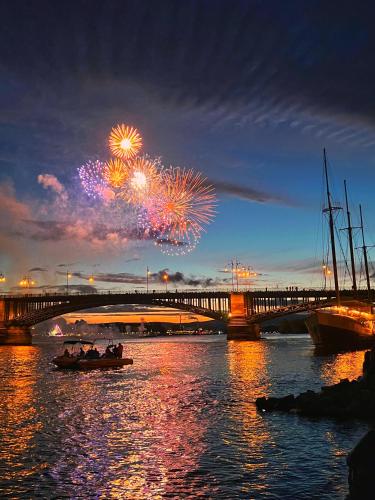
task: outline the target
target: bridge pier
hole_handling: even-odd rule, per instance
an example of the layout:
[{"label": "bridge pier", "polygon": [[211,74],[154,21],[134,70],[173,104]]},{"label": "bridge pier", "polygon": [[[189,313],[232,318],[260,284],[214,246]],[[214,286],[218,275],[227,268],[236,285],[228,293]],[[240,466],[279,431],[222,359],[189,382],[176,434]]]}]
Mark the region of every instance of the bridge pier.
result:
[{"label": "bridge pier", "polygon": [[30,329],[27,327],[16,326],[6,327],[0,325],[0,345],[32,345],[32,337]]},{"label": "bridge pier", "polygon": [[231,322],[228,323],[227,332],[227,340],[260,340],[260,325],[256,323],[249,323],[244,320],[244,324],[240,325],[241,324],[231,324]]},{"label": "bridge pier", "polygon": [[247,317],[247,313],[245,301],[245,297],[243,293],[236,293],[232,292],[230,296],[230,308],[229,319],[227,329],[227,340],[258,340],[260,337],[260,326],[256,323],[249,323]]}]

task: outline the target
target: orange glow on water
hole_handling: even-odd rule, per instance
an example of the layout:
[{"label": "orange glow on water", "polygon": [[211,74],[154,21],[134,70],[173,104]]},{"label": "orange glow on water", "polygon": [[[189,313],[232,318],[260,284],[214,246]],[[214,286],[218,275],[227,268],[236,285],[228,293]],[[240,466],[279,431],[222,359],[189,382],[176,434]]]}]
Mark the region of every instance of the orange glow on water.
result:
[{"label": "orange glow on water", "polygon": [[[37,411],[35,407],[37,370],[37,364],[39,360],[39,350],[31,346],[4,346],[1,353],[6,356],[4,365],[0,369],[0,376],[3,385],[11,387],[11,391],[2,392],[2,404],[5,408],[6,418],[2,420],[2,440],[0,450],[0,462],[9,463],[9,470],[14,470],[13,466],[15,457],[23,456],[28,448],[32,447],[35,433],[41,429],[41,424],[37,418]],[[44,466],[41,462],[37,468],[31,467],[20,476],[18,472],[12,472],[4,475],[4,466],[2,480],[9,480],[28,476],[41,471]],[[27,374],[25,378],[25,365],[28,365]]]},{"label": "orange glow on water", "polygon": [[[252,472],[256,471],[261,472],[266,466],[264,448],[270,446],[276,446],[269,430],[265,419],[258,413],[254,403],[256,397],[270,396],[270,385],[267,364],[267,346],[262,342],[255,341],[251,342],[228,342],[228,366],[232,383],[233,400],[242,401],[236,412],[239,432],[242,439],[247,442],[250,449],[252,449],[253,459],[245,465],[247,470]],[[258,491],[263,491],[267,489],[267,479],[265,475],[264,482],[246,486],[248,498],[252,497],[251,492]],[[243,394],[244,388],[248,388],[248,402],[238,397]],[[254,456],[259,458],[254,461]]]},{"label": "orange glow on water", "polygon": [[338,354],[331,358],[324,360],[322,367],[322,380],[328,385],[336,384],[342,379],[348,378],[349,380],[353,380],[362,375],[362,369],[364,357],[364,351],[357,351],[355,352],[351,352]]}]

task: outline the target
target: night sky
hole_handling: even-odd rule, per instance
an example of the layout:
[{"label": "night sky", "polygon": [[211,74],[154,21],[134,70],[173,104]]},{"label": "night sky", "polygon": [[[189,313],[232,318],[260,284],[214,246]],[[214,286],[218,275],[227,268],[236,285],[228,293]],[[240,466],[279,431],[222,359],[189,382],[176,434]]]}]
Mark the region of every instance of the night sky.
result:
[{"label": "night sky", "polygon": [[[251,287],[319,286],[321,258],[322,148],[327,147],[335,198],[341,200],[343,178],[348,180],[355,224],[357,203],[362,202],[371,245],[375,232],[373,188],[375,179],[375,64],[374,2],[334,1],[148,0],[138,1],[4,1],[0,2],[0,271],[8,276],[7,289],[16,286],[23,275],[33,275],[38,285],[63,286],[66,268],[77,274],[71,284],[88,287],[88,275],[95,274],[97,288],[125,289],[143,286],[147,264],[158,282],[161,270],[168,269],[176,286],[226,286],[228,275],[219,272],[234,256],[259,273]],[[170,257],[161,254],[150,241],[142,241],[122,230],[115,234],[111,214],[100,213],[84,199],[77,177],[77,168],[89,158],[108,158],[107,137],[112,126],[118,123],[130,124],[140,129],[147,153],[163,156],[163,163],[195,168],[205,174],[216,187],[219,199],[215,221],[208,228],[197,248],[188,256]]]}]

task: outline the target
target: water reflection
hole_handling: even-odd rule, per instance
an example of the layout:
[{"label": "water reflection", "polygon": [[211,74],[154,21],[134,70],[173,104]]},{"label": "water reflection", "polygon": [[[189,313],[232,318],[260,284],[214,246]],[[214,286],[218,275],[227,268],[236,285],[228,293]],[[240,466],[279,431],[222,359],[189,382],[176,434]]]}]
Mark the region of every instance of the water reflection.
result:
[{"label": "water reflection", "polygon": [[327,358],[322,358],[321,365],[321,377],[323,382],[328,385],[336,384],[342,379],[348,378],[350,380],[358,378],[362,373],[362,368],[364,357],[364,351],[357,351],[353,352],[350,352],[333,355]]},{"label": "water reflection", "polygon": [[[202,368],[205,364],[204,351],[200,346],[187,349],[184,345],[163,344],[162,350],[143,345],[142,356],[137,359],[137,346],[132,346],[136,370],[86,374],[79,380],[79,395],[73,410],[69,397],[66,402],[67,406],[59,414],[59,427],[66,430],[61,442],[61,456],[53,468],[52,475],[59,484],[73,483],[85,495],[99,490],[104,497],[119,498],[127,491],[127,498],[137,499],[152,498],[164,498],[177,490],[186,495],[193,495],[195,487],[194,473],[199,467],[199,460],[206,447],[204,438],[213,401],[207,391],[207,379],[202,376]],[[205,486],[199,485],[200,493],[204,492]],[[64,387],[65,394],[71,389]]]},{"label": "water reflection", "polygon": [[294,498],[309,499],[312,492],[321,498],[342,499],[346,488],[345,455],[367,429],[359,423],[341,423],[324,420],[318,422],[288,414],[261,415],[255,410],[255,397],[301,392],[309,388],[318,389],[323,384],[333,383],[344,377],[353,378],[360,373],[363,353],[353,353],[327,358],[314,358],[311,352],[311,342],[308,338],[267,340],[260,342],[225,342],[221,337],[216,339],[147,341],[126,343],[125,354],[134,358],[134,365],[123,369],[82,373],[55,370],[49,362],[56,352],[55,346],[0,348],[0,491],[5,498],[126,498],[134,500],[150,498]]},{"label": "water reflection", "polygon": [[[252,449],[251,457],[244,462],[244,479],[248,478],[243,485],[243,493],[248,494],[267,490],[268,483],[266,470],[268,465],[269,448],[276,446],[268,427],[267,421],[260,416],[256,409],[254,402],[257,397],[270,395],[271,386],[268,371],[269,360],[267,355],[268,347],[266,342],[229,342],[228,347],[228,361],[231,378],[231,389],[233,399],[239,402],[233,417],[237,423],[240,434],[236,439],[241,443],[239,451],[245,454],[247,449]],[[256,476],[256,481],[252,480]]]},{"label": "water reflection", "polygon": [[35,472],[36,467],[29,463],[25,464],[24,456],[32,453],[31,449],[35,444],[33,440],[35,434],[41,427],[35,406],[35,389],[39,352],[37,348],[30,346],[1,347],[0,384],[0,392],[1,396],[0,413],[1,428],[0,435],[0,477],[4,480],[21,479]]}]

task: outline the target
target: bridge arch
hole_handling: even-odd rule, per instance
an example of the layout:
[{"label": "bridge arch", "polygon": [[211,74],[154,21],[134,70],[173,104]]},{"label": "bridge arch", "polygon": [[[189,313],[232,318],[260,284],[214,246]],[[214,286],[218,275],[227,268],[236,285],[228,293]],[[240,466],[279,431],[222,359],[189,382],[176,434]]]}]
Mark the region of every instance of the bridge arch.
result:
[{"label": "bridge arch", "polygon": [[73,312],[111,305],[120,305],[133,304],[149,306],[156,306],[168,308],[172,308],[176,310],[186,311],[201,315],[211,319],[222,320],[226,319],[226,314],[220,312],[197,306],[197,305],[169,300],[158,299],[143,301],[131,301],[127,302],[115,300],[111,301],[106,298],[104,301],[98,298],[98,300],[91,300],[86,303],[82,302],[78,303],[64,302],[47,307],[30,311],[23,315],[17,316],[7,322],[8,327],[14,325],[25,327],[30,327],[47,320]]}]

